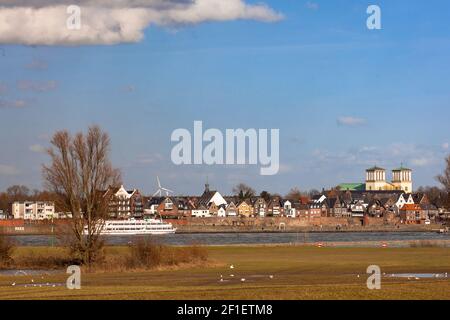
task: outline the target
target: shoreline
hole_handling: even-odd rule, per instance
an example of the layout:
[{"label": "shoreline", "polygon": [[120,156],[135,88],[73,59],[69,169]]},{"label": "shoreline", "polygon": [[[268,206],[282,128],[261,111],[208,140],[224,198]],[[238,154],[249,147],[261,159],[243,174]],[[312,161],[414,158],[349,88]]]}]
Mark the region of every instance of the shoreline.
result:
[{"label": "shoreline", "polygon": [[[191,234],[193,235],[206,234],[210,235],[219,234],[278,234],[329,234],[337,233],[346,234],[354,233],[365,234],[383,233],[387,234],[392,233],[434,233],[440,233],[436,230],[369,230],[365,231],[359,230],[338,230],[334,231],[330,230],[322,231],[318,231],[314,230],[310,231],[297,231],[293,230],[281,231],[258,231],[244,230],[242,231],[194,231],[190,232],[186,231],[176,232],[176,234],[183,235],[187,235]],[[57,236],[57,233],[23,233],[25,232],[17,233],[0,233],[1,236]],[[138,235],[122,235],[125,236],[140,236]]]},{"label": "shoreline", "polygon": [[[439,233],[439,229],[421,228],[400,228],[398,229],[370,229],[366,230],[358,229],[332,230],[299,230],[291,229],[279,231],[281,230],[212,230],[208,229],[202,230],[195,230],[189,231],[187,230],[177,231],[176,234],[185,235],[194,234],[192,235],[204,234],[208,234],[212,235],[217,234],[326,234],[339,233],[343,234],[356,233],[364,234],[383,233],[387,234],[392,233]],[[51,232],[0,232],[0,235],[5,236],[54,236],[58,235],[58,232],[51,233]],[[123,235],[126,236],[134,236],[132,235]]]},{"label": "shoreline", "polygon": [[[316,249],[348,248],[352,248],[356,249],[361,248],[396,249],[401,248],[426,249],[441,248],[450,248],[450,237],[449,239],[431,240],[388,240],[384,241],[378,240],[350,241],[321,241],[320,244],[316,242],[294,242],[272,243],[245,243],[223,244],[201,244],[201,247],[210,248],[262,248],[266,247],[270,248],[289,247],[318,248]],[[64,246],[58,245],[52,246],[48,245],[44,246],[38,246],[18,245],[17,248],[54,248],[52,249],[64,248]],[[106,244],[104,248],[119,248],[126,247],[126,245],[116,244]],[[179,244],[175,245],[168,245],[174,247],[188,247],[193,245],[191,244]]]}]

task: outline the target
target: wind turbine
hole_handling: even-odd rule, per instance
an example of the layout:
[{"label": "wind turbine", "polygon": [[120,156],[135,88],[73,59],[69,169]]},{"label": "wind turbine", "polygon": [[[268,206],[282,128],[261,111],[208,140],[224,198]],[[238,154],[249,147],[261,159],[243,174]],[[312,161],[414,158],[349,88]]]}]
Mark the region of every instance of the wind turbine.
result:
[{"label": "wind turbine", "polygon": [[158,176],[157,177],[158,189],[153,195],[153,196],[157,196],[161,197],[164,191],[167,197],[168,195],[169,197],[170,193],[174,193],[175,192],[171,190],[166,188],[162,187]]}]

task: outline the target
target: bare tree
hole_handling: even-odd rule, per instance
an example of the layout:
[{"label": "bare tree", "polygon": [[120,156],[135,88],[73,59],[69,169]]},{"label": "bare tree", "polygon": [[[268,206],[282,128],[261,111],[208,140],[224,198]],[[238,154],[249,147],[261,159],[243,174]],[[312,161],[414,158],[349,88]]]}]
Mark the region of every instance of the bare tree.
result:
[{"label": "bare tree", "polygon": [[249,186],[243,183],[241,183],[233,187],[232,191],[235,195],[239,197],[240,200],[245,200],[255,196],[255,190],[253,189]]},{"label": "bare tree", "polygon": [[67,131],[59,131],[55,133],[51,141],[52,147],[47,151],[52,160],[49,166],[43,166],[43,175],[46,188],[58,196],[58,204],[67,212],[72,214],[71,226],[72,236],[69,244],[72,254],[83,263],[89,265],[96,260],[103,246],[103,242],[100,237],[102,222],[108,213],[108,203],[101,190],[105,190],[111,185],[116,185],[120,183],[120,171],[113,168],[109,159],[110,140],[108,134],[104,132],[97,126],[91,126],[86,135],[79,133],[72,137]]},{"label": "bare tree", "polygon": [[443,174],[437,176],[437,180],[442,184],[447,194],[447,207],[449,210],[450,206],[450,154],[446,159],[446,167]]},{"label": "bare tree", "polygon": [[437,175],[437,180],[441,183],[448,193],[449,191],[450,193],[450,157],[449,155],[446,159],[446,167],[444,173],[438,176]]},{"label": "bare tree", "polygon": [[260,193],[260,197],[261,197],[267,202],[269,202],[272,196],[268,191],[263,191]]},{"label": "bare tree", "polygon": [[303,195],[303,193],[298,189],[300,188],[295,187],[294,189],[293,187],[285,197],[286,199],[294,201],[298,201]]},{"label": "bare tree", "polygon": [[29,197],[30,193],[30,191],[28,187],[21,185],[16,185],[9,187],[6,191],[6,192],[14,201],[18,201],[25,200]]}]

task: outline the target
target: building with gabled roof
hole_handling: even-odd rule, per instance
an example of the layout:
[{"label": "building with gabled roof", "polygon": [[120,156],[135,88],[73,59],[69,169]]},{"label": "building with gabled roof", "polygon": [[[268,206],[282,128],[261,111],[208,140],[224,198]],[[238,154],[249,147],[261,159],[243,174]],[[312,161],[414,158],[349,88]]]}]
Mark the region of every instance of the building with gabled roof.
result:
[{"label": "building with gabled roof", "polygon": [[208,207],[209,207],[211,203],[213,203],[217,206],[223,205],[223,204],[227,205],[227,202],[219,192],[215,190],[210,190],[208,182],[206,185],[205,183],[205,189],[203,193],[197,201],[197,205],[202,205]]},{"label": "building with gabled roof", "polygon": [[120,219],[134,217],[142,217],[144,214],[144,208],[143,197],[137,189],[128,190],[122,185],[118,187],[109,187],[108,190],[104,191],[104,197],[107,199],[108,203],[109,216],[113,218],[118,218]]}]

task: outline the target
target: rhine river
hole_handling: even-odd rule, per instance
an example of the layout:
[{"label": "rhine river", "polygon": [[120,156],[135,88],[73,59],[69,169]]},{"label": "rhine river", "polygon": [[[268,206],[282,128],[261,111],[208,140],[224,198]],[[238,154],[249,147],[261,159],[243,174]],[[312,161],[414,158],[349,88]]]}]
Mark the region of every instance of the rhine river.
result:
[{"label": "rhine river", "polygon": [[[403,241],[405,246],[411,241],[430,240],[428,241],[450,240],[449,234],[440,234],[433,232],[351,232],[295,233],[285,233],[185,233],[155,236],[149,236],[159,243],[170,245],[190,245],[194,244],[203,245],[230,245],[279,244],[303,244],[326,243],[342,243],[351,245],[351,243],[371,242],[373,246],[391,241]],[[25,246],[46,246],[59,244],[57,238],[50,235],[19,235],[10,237],[16,245]],[[143,236],[105,236],[106,243],[110,245],[127,245]]]}]

